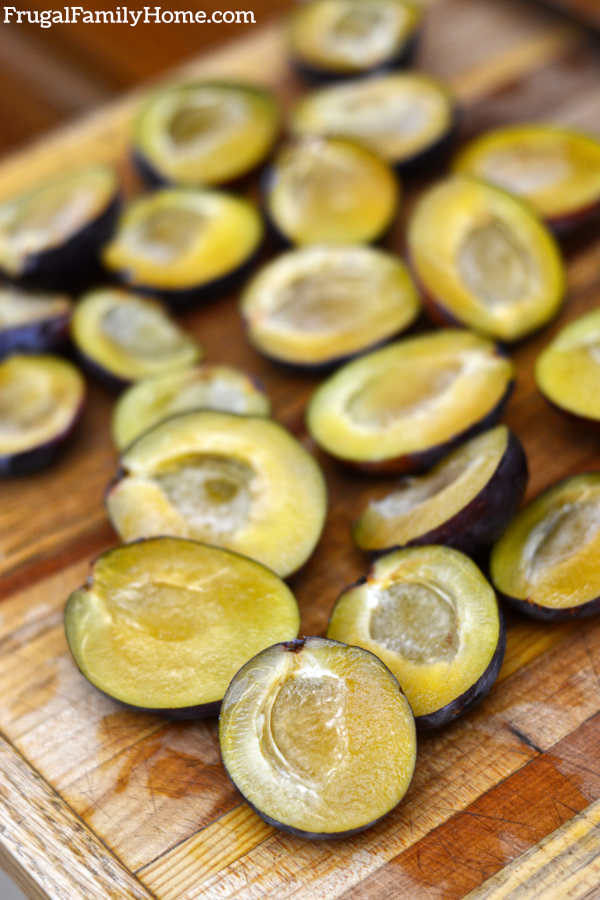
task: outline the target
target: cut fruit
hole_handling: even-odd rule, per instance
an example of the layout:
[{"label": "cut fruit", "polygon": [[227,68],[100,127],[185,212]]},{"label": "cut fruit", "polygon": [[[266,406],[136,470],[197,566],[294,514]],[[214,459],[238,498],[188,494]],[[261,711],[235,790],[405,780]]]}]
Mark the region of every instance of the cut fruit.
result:
[{"label": "cut fruit", "polygon": [[213,190],[162,189],[133,201],[124,211],[115,235],[103,252],[103,261],[108,270],[128,286],[144,293],[158,294],[175,304],[185,304],[227,289],[244,273],[258,251],[263,238],[263,224],[257,209],[244,198]]},{"label": "cut fruit", "polygon": [[524,124],[497,129],[478,137],[461,150],[454,164],[455,170],[463,174],[478,177],[526,199],[556,231],[563,232],[600,212],[600,141],[583,133],[545,124]]},{"label": "cut fruit", "polygon": [[94,275],[98,267],[99,250],[112,231],[119,209],[119,186],[116,174],[112,168],[97,165],[76,170],[10,199],[0,205],[0,270],[6,277],[27,286],[63,290],[67,286]]},{"label": "cut fruit", "polygon": [[270,92],[252,84],[225,82],[200,81],[166,87],[151,96],[142,109],[136,123],[134,139],[134,159],[143,176],[152,184],[174,183],[184,186],[217,185],[233,181],[245,175],[260,164],[268,154],[279,133],[280,116],[276,100]]},{"label": "cut fruit", "polygon": [[285,577],[300,567],[311,554],[320,536],[326,514],[326,490],[323,477],[315,459],[282,427],[269,419],[209,411],[198,411],[178,415],[164,421],[137,439],[121,457],[121,471],[107,494],[108,513],[115,528],[125,541],[164,533],[191,538],[235,550],[260,561]]},{"label": "cut fruit", "polygon": [[456,176],[433,186],[418,202],[409,226],[408,239],[411,258],[416,275],[424,290],[426,308],[435,322],[450,324],[463,324],[487,335],[506,341],[518,340],[543,326],[557,314],[565,296],[565,272],[560,252],[553,237],[527,206],[504,191],[466,176]]},{"label": "cut fruit", "polygon": [[571,477],[561,481],[541,494],[518,514],[492,550],[490,570],[493,583],[506,599],[520,611],[532,617],[549,621],[556,621],[600,613],[600,570],[597,565],[600,549],[600,472],[595,472]]},{"label": "cut fruit", "polygon": [[343,837],[371,826],[399,803],[408,789],[414,771],[416,748],[414,719],[408,703],[397,682],[381,660],[363,650],[316,636],[273,645],[248,662],[234,678],[222,702],[219,724],[219,737],[223,762],[232,781],[255,811],[270,824],[305,838]]},{"label": "cut fruit", "polygon": [[298,608],[292,592],[274,573],[254,561],[231,552],[192,541],[163,537],[111,549],[96,560],[87,583],[70,595],[65,612],[65,629],[69,648],[80,671],[89,682],[111,698],[130,707],[181,718],[196,718],[216,713],[231,678],[248,659],[277,640],[290,640],[297,635],[300,621]]},{"label": "cut fruit", "polygon": [[425,475],[403,479],[396,490],[377,500],[371,500],[353,528],[353,539],[361,549],[380,552],[410,545],[443,544],[473,555],[500,538],[517,510],[527,486],[528,474],[526,457],[519,439],[503,424],[473,438],[460,446]]},{"label": "cut fruit", "polygon": [[290,36],[291,53],[298,68],[309,77],[334,78],[372,73],[380,69],[399,67],[408,63],[413,55],[422,15],[420,8],[405,0],[311,0],[294,13],[291,23]]},{"label": "cut fruit", "polygon": [[37,294],[22,291],[14,287],[0,287],[0,358],[12,353],[27,352],[44,352],[58,348],[66,341],[72,306],[68,296],[61,294]]},{"label": "cut fruit", "polygon": [[267,214],[273,227],[283,240],[296,245],[367,243],[373,242],[383,237],[397,211],[399,202],[399,186],[393,171],[369,150],[346,140],[315,138],[289,144],[279,152],[267,174],[265,204]]},{"label": "cut fruit", "polygon": [[514,377],[514,367],[508,359],[500,354],[494,343],[468,331],[448,329],[401,340],[346,364],[319,387],[309,402],[307,416],[308,428],[315,441],[331,455],[367,470],[411,472],[429,467],[457,444],[469,437],[495,424],[511,391]]},{"label": "cut fruit", "polygon": [[77,369],[68,361],[49,355],[13,355],[0,362],[0,476],[8,476],[29,473],[44,467],[54,460],[70,437],[83,411],[86,384]]},{"label": "cut fruit", "polygon": [[455,105],[446,88],[435,80],[421,73],[410,72],[384,75],[338,84],[312,92],[299,102],[292,114],[291,125],[292,133],[300,137],[315,136],[344,137],[359,141],[370,148],[393,166],[403,169],[423,166],[442,156],[449,148],[454,138],[456,123]]},{"label": "cut fruit", "polygon": [[163,420],[176,414],[201,409],[218,410],[242,415],[265,416],[270,415],[270,402],[263,390],[248,376],[238,370],[225,366],[201,366],[178,370],[144,380],[132,386],[119,399],[114,410],[112,426],[113,439],[120,450],[128,446],[134,439]]},{"label": "cut fruit", "polygon": [[420,305],[416,291],[406,268],[400,260],[390,254],[367,247],[308,247],[286,253],[265,266],[253,278],[242,296],[241,309],[250,340],[256,348],[270,358],[295,365],[319,367],[332,364],[384,341],[408,327],[418,315]]},{"label": "cut fruit", "polygon": [[496,679],[503,661],[505,646],[504,624],[494,591],[475,564],[466,556],[451,548],[439,546],[426,546],[396,551],[380,558],[364,581],[348,589],[339,597],[332,614],[327,633],[328,637],[365,648],[380,657],[397,678],[409,701],[419,728],[428,729],[445,725],[473,707],[489,692]]},{"label": "cut fruit", "polygon": [[600,310],[595,309],[566,325],[539,356],[536,363],[535,376],[538,388],[550,402],[561,409],[578,417],[591,421],[600,421]]},{"label": "cut fruit", "polygon": [[116,288],[103,288],[86,293],[77,305],[71,323],[71,336],[84,364],[108,386],[119,389],[139,379],[190,366],[202,356],[202,349],[196,341],[171,320],[158,302]]}]

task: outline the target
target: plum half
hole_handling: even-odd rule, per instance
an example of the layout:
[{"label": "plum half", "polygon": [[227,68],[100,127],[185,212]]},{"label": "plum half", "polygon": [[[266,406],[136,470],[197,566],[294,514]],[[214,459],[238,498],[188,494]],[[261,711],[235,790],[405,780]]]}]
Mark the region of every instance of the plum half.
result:
[{"label": "plum half", "polygon": [[413,775],[416,753],[415,725],[411,709],[394,676],[378,658],[365,650],[318,637],[310,637],[277,644],[263,651],[243,666],[230,684],[222,704],[219,722],[219,737],[223,763],[234,784],[259,815],[270,824],[304,838],[345,837],[371,826],[394,808],[407,792]]},{"label": "plum half", "polygon": [[309,78],[326,79],[370,74],[381,69],[397,68],[410,62],[416,46],[419,28],[422,21],[422,12],[418,6],[404,0],[311,0],[295,11],[290,24],[289,42],[293,60],[298,69]]},{"label": "plum half", "polygon": [[110,520],[124,541],[162,534],[191,538],[231,549],[258,560],[285,577],[300,567],[311,554],[320,536],[326,513],[326,487],[321,471],[312,456],[281,426],[269,419],[204,410],[176,415],[163,421],[137,439],[122,455],[120,472],[110,488],[106,500]]},{"label": "plum half", "polygon": [[342,593],[333,610],[327,632],[328,637],[365,648],[380,657],[397,678],[410,703],[418,729],[427,730],[446,725],[470,709],[489,692],[499,673],[505,650],[505,628],[494,590],[477,567],[467,556],[449,547],[432,545],[398,550],[379,558],[366,578]]},{"label": "plum half", "polygon": [[527,205],[501,189],[466,176],[454,176],[433,186],[419,200],[409,224],[408,241],[413,268],[425,294],[424,301],[426,309],[434,321],[443,324],[462,324],[489,336],[509,342],[523,338],[547,323],[558,313],[565,296],[565,270],[560,251],[553,237]]},{"label": "plum half", "polygon": [[584,420],[596,422],[600,421],[600,310],[596,309],[580,317],[566,325],[543,351],[536,361],[535,377],[538,388],[547,399],[558,408]]},{"label": "plum half", "polygon": [[269,91],[252,84],[220,81],[199,81],[190,83],[171,85],[156,92],[146,101],[138,116],[134,132],[134,161],[145,179],[152,185],[170,183],[184,186],[219,185],[237,180],[258,166],[268,154],[279,133],[280,117],[277,101]]},{"label": "plum half", "polygon": [[309,138],[285,145],[276,156],[264,179],[265,211],[273,229],[284,242],[296,245],[370,243],[379,240],[387,232],[398,209],[400,190],[396,177],[386,163],[368,149],[344,139],[330,138]]},{"label": "plum half", "polygon": [[600,551],[600,471],[567,477],[548,489],[522,509],[493,548],[490,561],[490,572],[493,583],[502,596],[521,612],[534,618],[550,621],[557,621],[600,613],[600,570],[598,566],[598,555]]},{"label": "plum half", "polygon": [[494,343],[469,331],[447,329],[403,339],[348,363],[327,379],[313,394],[307,410],[307,425],[314,440],[332,456],[368,471],[410,472],[428,468],[463,440],[495,424],[511,392],[514,378],[514,364],[500,353]]},{"label": "plum half", "polygon": [[406,267],[397,257],[374,248],[355,246],[333,247],[315,246],[289,251],[263,267],[252,279],[242,295],[241,310],[251,343],[261,352],[272,359],[298,366],[317,367],[331,365],[384,341],[407,328],[419,314],[419,298]]},{"label": "plum half", "polygon": [[112,432],[115,443],[121,451],[137,437],[164,419],[179,413],[200,409],[209,409],[235,413],[242,415],[265,416],[270,415],[270,403],[266,393],[248,376],[232,367],[217,365],[204,365],[175,370],[137,382],[124,392],[115,405],[112,423]]},{"label": "plum half", "polygon": [[454,141],[457,115],[454,101],[447,90],[441,83],[420,72],[404,72],[378,76],[341,83],[319,89],[308,94],[299,102],[292,113],[290,129],[295,136],[331,136],[344,137],[358,141],[367,146],[399,171],[410,171],[422,168],[445,155]]},{"label": "plum half", "polygon": [[595,216],[600,210],[600,141],[590,135],[547,124],[532,123],[499,128],[484,134],[467,144],[459,153],[454,163],[457,172],[483,179],[526,199],[557,233],[563,233]]},{"label": "plum half", "polygon": [[69,596],[65,612],[65,629],[69,648],[80,671],[91,684],[116,701],[136,709],[181,718],[196,718],[216,713],[231,678],[246,661],[275,641],[292,639],[297,635],[300,621],[297,603],[289,588],[274,573],[258,563],[230,551],[182,539],[164,537],[128,544],[108,551],[96,560],[87,582]]},{"label": "plum half", "polygon": [[353,527],[353,539],[362,550],[379,552],[412,545],[445,544],[472,556],[492,544],[501,536],[519,507],[528,481],[528,470],[526,456],[518,437],[504,425],[499,425],[463,443],[424,475],[404,478],[395,490],[380,499],[370,501]]},{"label": "plum half", "polygon": [[30,352],[44,352],[56,349],[66,341],[72,306],[68,296],[61,294],[30,293],[11,286],[0,287],[0,359],[11,353]]},{"label": "plum half", "polygon": [[71,322],[71,337],[84,365],[110,388],[120,389],[137,380],[192,365],[203,355],[199,344],[168,317],[164,309],[157,301],[111,287],[91,291],[84,295],[76,306]]},{"label": "plum half", "polygon": [[9,279],[27,287],[62,291],[94,276],[99,269],[99,251],[113,230],[120,207],[119,185],[116,173],[111,167],[96,165],[76,169],[69,173],[43,183],[0,204],[0,272]]},{"label": "plum half", "polygon": [[225,291],[239,279],[251,264],[263,240],[264,228],[260,214],[253,204],[241,197],[214,190],[199,190],[180,188],[164,188],[134,200],[124,210],[113,238],[103,250],[103,262],[108,271],[131,289],[144,293],[159,295],[174,305],[186,305]]},{"label": "plum half", "polygon": [[64,447],[74,430],[83,412],[85,393],[85,383],[79,372],[70,362],[51,355],[12,355],[0,362],[0,476],[20,475],[36,471],[51,463]]}]

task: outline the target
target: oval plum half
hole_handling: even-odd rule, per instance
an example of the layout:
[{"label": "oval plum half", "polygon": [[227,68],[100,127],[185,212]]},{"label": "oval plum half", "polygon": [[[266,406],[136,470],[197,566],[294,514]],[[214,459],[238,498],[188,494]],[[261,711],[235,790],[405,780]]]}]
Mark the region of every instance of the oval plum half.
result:
[{"label": "oval plum half", "polygon": [[414,770],[416,751],[415,725],[411,709],[394,676],[378,658],[359,648],[316,637],[273,645],[248,662],[234,678],[223,700],[219,723],[219,738],[224,765],[235,786],[263,819],[275,826],[305,838],[327,838],[347,836],[371,826],[396,806],[407,792]]},{"label": "oval plum half", "polygon": [[419,728],[430,729],[445,725],[473,707],[489,692],[499,673],[505,651],[505,633],[503,620],[494,591],[479,569],[468,557],[453,549],[441,546],[426,546],[395,551],[380,558],[364,581],[346,590],[339,598],[332,613],[327,633],[328,637],[363,647],[379,656],[396,676],[409,701]]},{"label": "oval plum half", "polygon": [[597,562],[600,549],[600,471],[569,477],[552,486],[521,510],[492,550],[490,565],[492,581],[499,592],[518,610],[534,618],[550,621],[557,621],[600,613],[600,569]]},{"label": "oval plum half", "polygon": [[0,287],[0,358],[12,353],[27,352],[46,352],[60,347],[67,339],[69,322],[71,315],[72,305],[67,295],[25,292],[14,287]]},{"label": "oval plum half", "polygon": [[308,428],[315,441],[331,455],[369,471],[410,472],[428,468],[461,441],[493,425],[499,417],[512,388],[514,368],[511,362],[500,354],[494,343],[469,331],[448,329],[401,340],[346,364],[322,384],[312,396],[307,413]]},{"label": "oval plum half", "polygon": [[315,460],[283,427],[271,420],[211,411],[198,411],[178,415],[165,420],[137,439],[121,456],[121,471],[107,494],[107,509],[113,525],[124,540],[167,534],[201,540],[240,552],[264,563],[282,576],[287,576],[300,567],[311,554],[320,536],[326,514],[326,491],[324,479]]},{"label": "oval plum half", "polygon": [[181,539],[163,537],[125,545],[104,553],[96,560],[87,583],[70,595],[65,612],[65,627],[68,644],[78,668],[92,685],[122,704],[142,710],[182,718],[200,717],[216,713],[233,674],[251,657],[274,641],[294,639],[299,629],[299,611],[292,592],[275,574],[256,562],[229,551]]}]

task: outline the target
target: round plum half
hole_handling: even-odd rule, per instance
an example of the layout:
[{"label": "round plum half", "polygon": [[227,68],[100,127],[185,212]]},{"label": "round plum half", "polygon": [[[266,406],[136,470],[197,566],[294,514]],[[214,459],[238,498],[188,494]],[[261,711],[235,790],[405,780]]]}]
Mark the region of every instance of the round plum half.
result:
[{"label": "round plum half", "polygon": [[137,439],[121,456],[121,471],[107,493],[107,509],[113,525],[124,540],[167,534],[196,539],[235,550],[262,562],[282,576],[287,576],[300,567],[311,554],[320,536],[326,513],[326,491],[324,479],[315,460],[283,427],[268,419],[206,410],[180,414],[165,420]]},{"label": "round plum half", "polygon": [[371,826],[396,806],[405,795],[413,775],[416,753],[415,725],[411,709],[394,676],[378,658],[361,649],[315,636],[273,645],[248,662],[231,682],[222,704],[219,723],[219,736],[223,763],[234,784],[257,813],[270,824],[305,838],[329,838],[346,836]]},{"label": "round plum half", "polygon": [[505,530],[518,508],[526,488],[528,477],[527,461],[521,442],[505,425],[498,425],[461,445],[424,475],[404,478],[396,489],[380,499],[371,500],[353,527],[353,539],[361,549],[380,552],[410,545],[441,544],[451,546],[468,554],[475,554],[498,539]]},{"label": "round plum half", "polygon": [[448,329],[401,340],[346,364],[323,383],[312,396],[307,411],[308,428],[315,441],[331,455],[368,471],[410,472],[428,468],[463,440],[496,424],[512,388],[515,367],[492,342],[469,331]]},{"label": "round plum half", "polygon": [[522,338],[548,323],[559,311],[565,295],[565,271],[559,248],[551,234],[527,205],[501,189],[465,176],[454,176],[432,187],[419,200],[409,224],[408,239],[411,260],[417,279],[423,288],[425,308],[436,323],[461,324],[502,341],[512,342]]},{"label": "round plum half", "polygon": [[365,648],[380,657],[396,676],[411,705],[418,729],[432,729],[449,723],[478,703],[490,690],[497,677],[504,657],[505,633],[503,620],[494,591],[476,565],[466,556],[452,548],[434,545],[399,550],[379,558],[366,579],[342,593],[333,610],[327,633],[328,637]]},{"label": "round plum half", "polygon": [[69,597],[65,612],[65,627],[68,644],[77,666],[90,683],[115,700],[130,707],[180,718],[196,718],[216,713],[231,678],[245,662],[274,641],[292,639],[299,633],[299,610],[291,590],[274,573],[254,561],[231,552],[192,541],[163,537],[120,546],[99,556],[86,583]]},{"label": "round plum half", "polygon": [[0,288],[0,358],[12,353],[29,352],[44,352],[56,349],[66,341],[72,306],[68,296],[61,294],[32,293],[23,291],[15,287],[6,286]]},{"label": "round plum half", "polygon": [[490,561],[491,576],[496,589],[518,610],[534,618],[550,621],[557,621],[600,613],[600,569],[597,562],[600,549],[600,471],[568,477],[546,490],[520,512],[493,548]]}]

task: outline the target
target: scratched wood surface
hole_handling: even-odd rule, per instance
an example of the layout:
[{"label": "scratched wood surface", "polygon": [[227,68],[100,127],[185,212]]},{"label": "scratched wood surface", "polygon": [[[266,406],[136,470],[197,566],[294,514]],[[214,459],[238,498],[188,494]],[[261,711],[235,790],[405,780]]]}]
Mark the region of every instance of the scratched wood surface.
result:
[{"label": "scratched wood surface", "polygon": [[[107,431],[112,398],[91,384],[88,408],[75,442],[59,463],[39,476],[2,483],[0,511],[0,786],[0,858],[31,896],[56,898],[157,897],[172,900],[199,898],[455,898],[472,892],[481,897],[594,897],[600,876],[600,766],[600,620],[551,627],[510,618],[506,660],[498,683],[481,708],[441,733],[420,739],[416,776],[405,802],[378,826],[348,841],[310,844],[274,831],[244,805],[221,768],[214,721],[180,724],[125,711],[95,692],[77,673],[65,647],[61,614],[67,594],[87,577],[90,557],[117,542],[103,510],[102,494],[117,462]],[[600,132],[600,56],[583,32],[517,0],[439,0],[430,11],[418,65],[449,81],[463,106],[462,138],[510,120],[550,119]],[[568,244],[568,301],[557,323],[514,351],[520,378],[505,418],[524,441],[531,468],[530,497],[563,475],[600,467],[599,437],[551,412],[534,389],[532,369],[536,355],[563,322],[600,303],[600,225]],[[337,593],[366,570],[367,560],[351,546],[348,527],[367,497],[391,483],[354,477],[320,455],[329,486],[330,508],[324,537],[309,565],[291,581],[301,606],[303,633],[322,633]],[[0,165],[0,195],[83,158],[117,161],[129,190],[136,188],[126,160],[128,126],[136,97],[120,101]],[[233,295],[186,316],[186,323],[206,345],[208,360],[233,363],[262,376],[277,415],[313,451],[303,425],[303,409],[317,379],[284,372],[261,359],[244,341]],[[272,83],[286,104],[302,89],[287,67],[281,29],[276,25],[259,30],[235,45],[187,66],[185,74],[207,72],[249,77]],[[406,205],[388,245],[401,252],[404,220],[420,185],[407,185]]]}]

